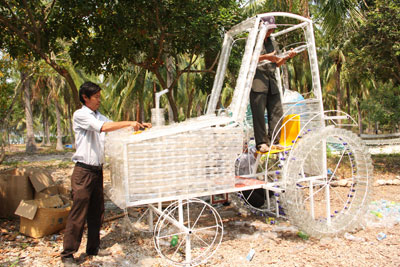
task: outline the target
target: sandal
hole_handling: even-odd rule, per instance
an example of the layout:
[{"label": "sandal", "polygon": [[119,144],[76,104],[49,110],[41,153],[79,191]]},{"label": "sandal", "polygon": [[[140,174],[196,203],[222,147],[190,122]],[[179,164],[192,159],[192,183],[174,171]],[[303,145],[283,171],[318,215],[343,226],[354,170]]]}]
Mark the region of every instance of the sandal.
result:
[{"label": "sandal", "polygon": [[270,147],[266,144],[261,144],[257,146],[257,150],[262,153],[265,153],[269,151],[270,149]]}]

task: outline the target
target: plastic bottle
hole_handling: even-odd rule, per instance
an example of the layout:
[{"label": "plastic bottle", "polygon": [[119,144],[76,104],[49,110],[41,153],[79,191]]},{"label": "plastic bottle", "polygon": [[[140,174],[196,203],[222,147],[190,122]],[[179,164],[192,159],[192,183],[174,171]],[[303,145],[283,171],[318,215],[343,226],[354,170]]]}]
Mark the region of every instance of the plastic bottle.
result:
[{"label": "plastic bottle", "polygon": [[386,238],[386,234],[382,232],[381,232],[377,234],[377,238],[379,241],[385,239]]},{"label": "plastic bottle", "polygon": [[177,245],[178,241],[178,236],[177,235],[173,235],[171,240],[170,243],[172,247],[175,247]]},{"label": "plastic bottle", "polygon": [[306,233],[302,231],[299,231],[298,230],[297,235],[304,240],[308,240],[309,239],[309,235]]},{"label": "plastic bottle", "polygon": [[370,212],[379,218],[382,218],[383,216],[381,212],[375,211],[373,210]]},{"label": "plastic bottle", "polygon": [[348,240],[353,240],[356,238],[354,236],[346,232],[344,235],[344,237]]},{"label": "plastic bottle", "polygon": [[247,256],[246,257],[247,260],[250,261],[253,259],[255,252],[256,251],[252,248],[251,248]]},{"label": "plastic bottle", "polygon": [[360,242],[364,242],[366,240],[362,237],[357,237],[347,232],[344,234],[344,238],[348,239],[347,240]]}]

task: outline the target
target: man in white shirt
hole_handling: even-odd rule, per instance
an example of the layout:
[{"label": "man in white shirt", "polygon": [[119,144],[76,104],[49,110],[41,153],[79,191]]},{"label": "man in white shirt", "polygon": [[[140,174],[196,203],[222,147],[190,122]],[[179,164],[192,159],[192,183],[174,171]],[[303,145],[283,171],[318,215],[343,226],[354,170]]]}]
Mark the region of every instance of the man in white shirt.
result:
[{"label": "man in white shirt", "polygon": [[100,239],[100,229],[104,216],[103,173],[102,166],[104,162],[104,145],[105,133],[127,127],[133,127],[135,131],[141,128],[151,127],[151,123],[140,123],[136,121],[127,121],[113,122],[103,115],[98,111],[101,101],[101,89],[98,85],[91,82],[85,82],[79,89],[80,100],[83,104],[82,108],[75,111],[73,118],[73,128],[75,133],[76,143],[76,152],[71,159],[76,163],[71,178],[71,189],[73,204],[67,220],[63,243],[64,248],[61,257],[64,266],[76,266],[74,261],[73,254],[78,251],[81,241],[85,223],[87,222],[88,230],[88,234],[86,250],[86,255],[100,255],[99,251]]}]

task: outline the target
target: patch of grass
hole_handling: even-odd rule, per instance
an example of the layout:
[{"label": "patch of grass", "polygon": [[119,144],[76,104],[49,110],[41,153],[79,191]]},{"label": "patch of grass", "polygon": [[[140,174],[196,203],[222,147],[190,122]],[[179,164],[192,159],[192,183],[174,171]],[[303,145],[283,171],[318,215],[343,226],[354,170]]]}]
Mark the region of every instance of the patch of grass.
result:
[{"label": "patch of grass", "polygon": [[13,262],[11,262],[11,265],[10,263],[9,267],[13,267],[18,265],[20,260],[19,257]]},{"label": "patch of grass", "polygon": [[61,161],[58,165],[57,167],[60,168],[71,168],[72,165],[73,167],[73,162],[71,161]]},{"label": "patch of grass", "polygon": [[54,145],[50,147],[46,147],[39,150],[37,154],[47,155],[50,154],[64,154],[68,152],[72,152],[76,151],[74,149],[66,148],[65,147],[63,151],[57,151]]},{"label": "patch of grass", "polygon": [[[50,146],[42,146],[39,144],[37,144],[37,150],[34,154],[42,155],[55,154],[63,154],[69,152],[73,152],[76,150],[71,148],[65,148],[65,146],[63,151],[58,151],[56,150],[56,146],[55,144]],[[6,156],[11,156],[26,155],[25,150],[25,145],[11,145],[14,147],[14,151],[8,151],[6,146],[6,153],[5,151]]]},{"label": "patch of grass", "polygon": [[393,173],[397,175],[400,173],[400,154],[398,153],[396,154],[376,155],[371,156],[374,168],[375,171],[387,173]]},{"label": "patch of grass", "polygon": [[5,161],[1,163],[3,164],[2,165],[13,167],[22,167],[26,165],[28,165],[31,163],[27,161]]}]

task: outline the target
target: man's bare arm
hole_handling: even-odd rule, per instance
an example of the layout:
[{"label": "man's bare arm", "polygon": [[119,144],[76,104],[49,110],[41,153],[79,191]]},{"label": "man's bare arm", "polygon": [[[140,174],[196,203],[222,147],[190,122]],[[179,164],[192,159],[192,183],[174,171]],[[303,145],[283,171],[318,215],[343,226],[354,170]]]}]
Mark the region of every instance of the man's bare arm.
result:
[{"label": "man's bare arm", "polygon": [[139,130],[141,128],[151,128],[151,124],[149,123],[144,123],[142,124],[136,121],[121,121],[117,122],[105,122],[102,127],[101,130],[101,132],[109,132],[124,128],[129,127],[133,127],[135,131]]}]

